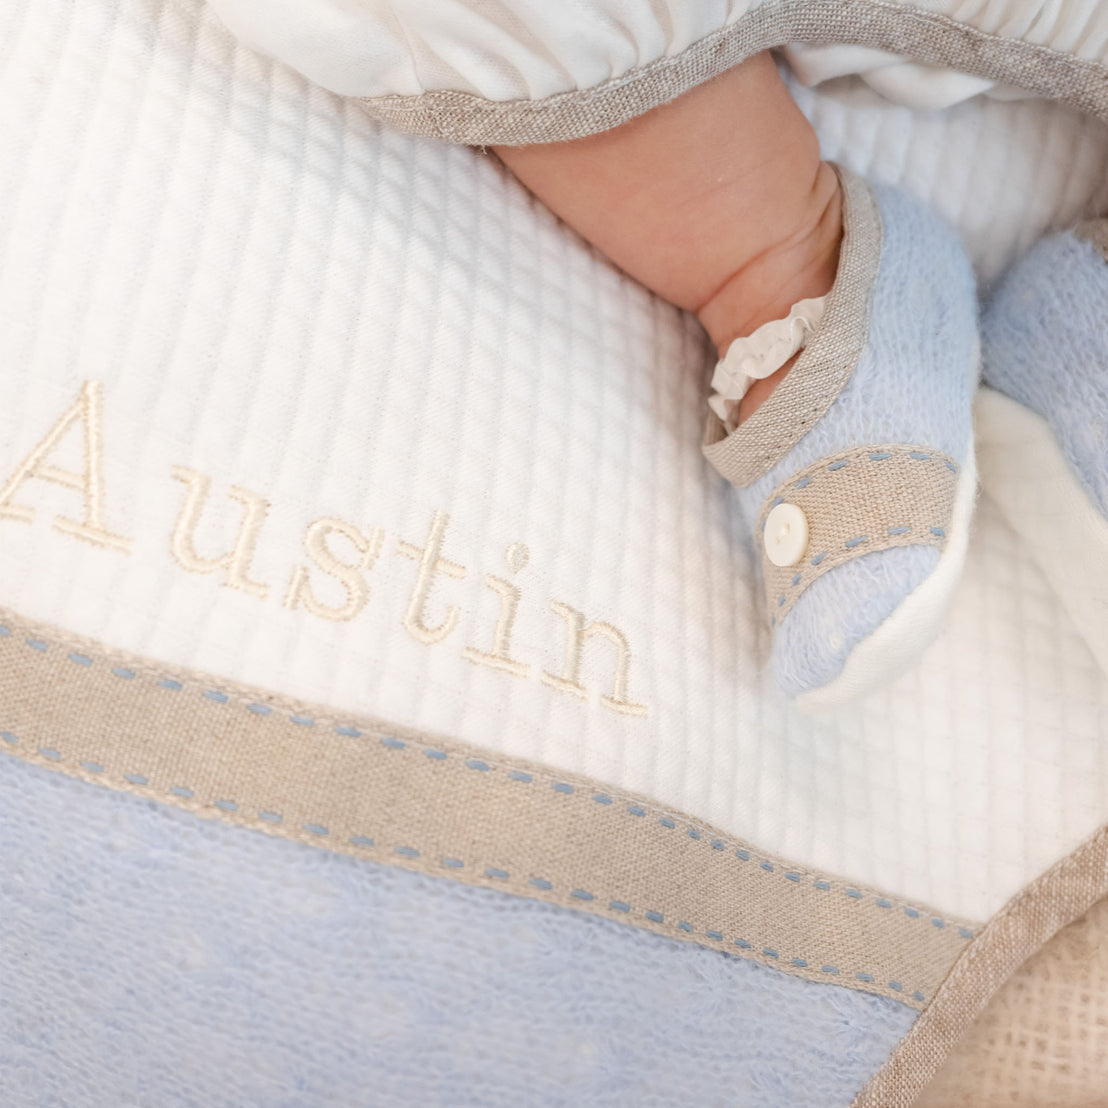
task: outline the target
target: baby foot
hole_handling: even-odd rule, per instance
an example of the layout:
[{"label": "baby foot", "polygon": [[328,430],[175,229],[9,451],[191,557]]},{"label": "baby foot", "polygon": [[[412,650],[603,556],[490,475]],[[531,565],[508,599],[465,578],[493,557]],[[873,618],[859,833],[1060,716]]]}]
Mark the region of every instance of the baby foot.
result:
[{"label": "baby foot", "polygon": [[755,413],[730,434],[710,416],[705,455],[738,489],[738,501],[761,559],[767,618],[772,630],[772,663],[779,685],[804,708],[817,711],[859,696],[906,670],[935,634],[963,565],[976,486],[970,411],[979,361],[973,272],[955,234],[938,218],[895,189],[875,188],[843,170],[844,234],[837,277],[827,300],[824,318],[792,369]]},{"label": "baby foot", "polygon": [[982,329],[984,388],[978,402],[977,418],[983,474],[987,488],[1046,575],[1104,671],[1108,668],[1108,219],[1044,238],[1005,276],[985,312]]}]

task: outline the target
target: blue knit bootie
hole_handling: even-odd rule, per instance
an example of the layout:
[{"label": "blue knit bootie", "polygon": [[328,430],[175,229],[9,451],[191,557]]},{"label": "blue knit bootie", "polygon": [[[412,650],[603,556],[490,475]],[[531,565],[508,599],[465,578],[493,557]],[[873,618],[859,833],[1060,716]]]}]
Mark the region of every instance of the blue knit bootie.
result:
[{"label": "blue knit bootie", "polygon": [[984,484],[1047,577],[1104,671],[1108,673],[1108,220],[1099,220],[1041,240],[1004,278],[985,311],[982,327],[983,368],[986,385],[977,406]]},{"label": "blue knit bootie", "polygon": [[761,560],[767,621],[772,631],[772,664],[779,685],[807,710],[821,710],[860,696],[907,670],[936,633],[964,562],[976,489],[971,411],[978,370],[977,306],[972,268],[955,233],[927,209],[898,191],[872,186],[843,170],[844,234],[838,272],[821,321],[794,366],[762,406],[730,435],[715,416],[709,418],[704,454],[738,488],[738,502]]}]

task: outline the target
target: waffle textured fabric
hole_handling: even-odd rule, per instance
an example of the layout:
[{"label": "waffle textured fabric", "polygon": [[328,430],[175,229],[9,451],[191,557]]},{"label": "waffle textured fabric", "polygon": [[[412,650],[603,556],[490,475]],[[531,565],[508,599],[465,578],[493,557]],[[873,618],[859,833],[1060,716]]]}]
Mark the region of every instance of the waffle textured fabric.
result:
[{"label": "waffle textured fabric", "polygon": [[[77,5],[10,0],[0,6],[0,474],[5,482],[92,381],[98,385],[104,527],[132,541],[129,553],[87,543],[55,527],[55,519],[84,519],[81,492],[34,478],[12,494],[35,518],[0,520],[0,602],[27,616],[159,660],[516,754],[646,795],[799,863],[980,920],[1104,821],[1108,808],[1108,686],[1041,576],[995,511],[981,504],[964,581],[943,634],[912,673],[857,707],[813,720],[794,711],[772,685],[758,589],[732,491],[702,460],[699,444],[712,357],[696,327],[601,260],[480,152],[383,132],[351,104],[240,46],[199,0],[93,0]],[[797,93],[832,158],[924,198],[965,234],[983,267],[1005,262],[1026,236],[1106,199],[1108,148],[1103,127],[1041,102],[961,104],[948,115],[910,113],[850,87]],[[323,618],[286,601],[294,568],[306,566],[319,604],[339,611],[349,596],[304,550],[310,524],[336,519],[382,539],[354,618]],[[623,636],[628,714],[608,707],[619,640],[592,636],[580,654],[583,698],[543,677],[564,673],[569,609]],[[510,650],[526,673],[484,666],[465,650],[491,651],[502,598],[494,578],[520,591]],[[80,472],[85,436],[79,419],[60,440],[50,464]],[[242,587],[229,587],[227,555],[243,533],[255,540]],[[439,568],[419,601],[420,560],[438,533]],[[211,482],[194,530],[179,527],[183,504]],[[359,553],[336,534],[331,553],[350,564]]]},{"label": "waffle textured fabric", "polygon": [[1108,901],[1101,901],[1082,918],[1063,929],[1004,985],[956,1048],[917,1104],[917,1108],[1007,1108],[1012,1105],[1088,1108],[1103,1103],[1108,1060]]},{"label": "waffle textured fabric", "polygon": [[[883,231],[880,261],[872,301],[868,339],[854,372],[830,408],[806,435],[760,478],[735,494],[747,531],[758,543],[757,520],[773,491],[819,460],[858,446],[897,443],[936,448],[964,465],[971,446],[971,410],[977,383],[977,301],[973,271],[955,232],[921,204],[896,189],[875,188]],[[784,690],[793,695],[824,686],[838,676],[854,648],[875,631],[932,572],[940,559],[935,547],[909,546],[868,554],[841,565],[813,582],[773,633],[773,668]]]},{"label": "waffle textured fabric", "polygon": [[893,1000],[801,980],[757,964],[554,906],[334,855],[212,822],[7,759],[0,763],[0,839],[6,846],[0,885],[0,1083],[7,1108],[102,1108],[106,1105],[225,1108],[305,1106],[687,1105],[786,1108],[846,1106],[914,1020],[916,1012]]},{"label": "waffle textured fabric", "polygon": [[1046,419],[1072,468],[1100,511],[1108,517],[1108,326],[1105,321],[1105,308],[1108,303],[1108,262],[1099,248],[1069,232],[1047,237],[1012,269],[996,292],[982,323],[985,382]]}]

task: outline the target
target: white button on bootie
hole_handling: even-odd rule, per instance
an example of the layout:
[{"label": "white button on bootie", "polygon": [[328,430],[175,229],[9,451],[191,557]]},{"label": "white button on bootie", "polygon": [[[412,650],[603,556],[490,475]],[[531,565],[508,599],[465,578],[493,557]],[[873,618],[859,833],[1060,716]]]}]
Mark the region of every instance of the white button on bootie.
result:
[{"label": "white button on bootie", "polygon": [[716,415],[710,415],[704,450],[711,463],[737,487],[737,499],[761,562],[767,621],[772,631],[771,661],[778,683],[806,709],[818,710],[846,702],[886,682],[910,666],[936,633],[963,566],[976,487],[971,411],[978,370],[977,310],[973,272],[956,235],[938,217],[899,191],[871,186],[850,172],[840,171],[844,195],[844,237],[837,276],[820,323],[789,373],[751,417],[729,434]]}]

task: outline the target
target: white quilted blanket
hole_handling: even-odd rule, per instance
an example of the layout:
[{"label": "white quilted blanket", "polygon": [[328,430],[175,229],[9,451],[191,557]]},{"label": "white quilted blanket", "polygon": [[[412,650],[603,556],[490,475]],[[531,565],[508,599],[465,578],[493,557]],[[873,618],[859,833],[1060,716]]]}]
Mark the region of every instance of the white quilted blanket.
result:
[{"label": "white quilted blanket", "polygon": [[[101,404],[102,528],[131,541],[128,550],[82,542],[53,521],[83,518],[80,492],[32,481],[19,494],[34,520],[0,519],[0,605],[140,653],[519,754],[649,794],[785,856],[980,919],[1102,823],[1108,810],[1107,683],[986,496],[980,507],[968,571],[944,634],[913,673],[857,708],[814,721],[790,711],[763,674],[764,636],[728,490],[699,456],[708,353],[694,325],[623,278],[526,195],[490,156],[382,131],[357,108],[239,47],[198,0],[148,0],[75,5],[8,0],[0,18],[0,484],[90,386]],[[1102,126],[1041,101],[974,100],[942,113],[913,113],[848,80],[797,94],[831,157],[923,196],[963,230],[986,282],[1041,232],[1108,203],[1108,134]],[[367,597],[307,559],[304,532],[316,520],[343,521],[370,539],[362,552],[332,529],[329,550],[344,563],[363,557]],[[505,665],[489,665],[504,594],[520,590]],[[187,542],[177,533],[181,504],[208,477],[211,493]],[[573,677],[575,612],[595,631],[581,640],[579,679]],[[80,470],[80,435],[69,435],[56,458]],[[316,612],[290,586],[308,565]],[[238,542],[237,571],[215,563]]]}]

